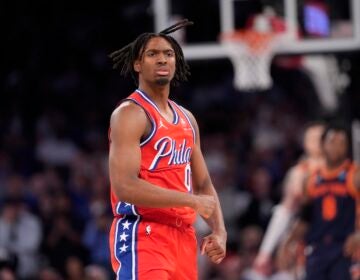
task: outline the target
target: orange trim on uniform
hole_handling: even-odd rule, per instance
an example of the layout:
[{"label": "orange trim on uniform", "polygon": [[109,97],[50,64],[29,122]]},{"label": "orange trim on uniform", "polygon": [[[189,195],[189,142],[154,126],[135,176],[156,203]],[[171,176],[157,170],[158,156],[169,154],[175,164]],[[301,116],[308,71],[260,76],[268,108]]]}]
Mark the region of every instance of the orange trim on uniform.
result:
[{"label": "orange trim on uniform", "polygon": [[323,186],[311,187],[311,193],[309,193],[310,197],[315,198],[321,196],[322,196],[327,193],[332,194],[339,196],[346,196],[349,192],[345,186],[341,184],[337,183],[333,184],[325,185]]},{"label": "orange trim on uniform", "polygon": [[357,199],[360,199],[360,193],[358,189],[356,187],[354,183],[354,181],[355,171],[356,171],[358,167],[355,163],[351,164],[350,168],[349,168],[346,180],[346,186],[352,196]]},{"label": "orange trim on uniform", "polygon": [[325,179],[329,179],[336,178],[342,170],[349,170],[349,167],[351,164],[350,160],[345,160],[340,166],[334,169],[329,170],[327,167],[324,167],[320,169],[320,175]]},{"label": "orange trim on uniform", "polygon": [[119,260],[115,257],[115,248],[114,250],[115,244],[115,237],[116,225],[118,221],[117,219],[113,219],[113,221],[110,230],[109,239],[109,243],[111,259],[111,264],[114,272],[118,272],[121,266],[121,264]]}]

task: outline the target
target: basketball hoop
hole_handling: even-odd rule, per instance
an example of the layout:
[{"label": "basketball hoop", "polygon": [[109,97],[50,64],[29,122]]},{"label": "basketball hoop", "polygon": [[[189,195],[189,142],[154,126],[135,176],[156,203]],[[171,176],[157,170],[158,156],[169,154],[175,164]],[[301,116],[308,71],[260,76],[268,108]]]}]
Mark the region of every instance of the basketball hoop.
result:
[{"label": "basketball hoop", "polygon": [[260,91],[269,89],[272,85],[272,80],[270,74],[270,64],[273,57],[275,44],[278,41],[275,33],[269,32],[261,32],[250,29],[246,29],[244,30],[239,30],[222,36],[222,43],[225,47],[232,62],[234,67],[234,85],[238,90],[253,91]]}]

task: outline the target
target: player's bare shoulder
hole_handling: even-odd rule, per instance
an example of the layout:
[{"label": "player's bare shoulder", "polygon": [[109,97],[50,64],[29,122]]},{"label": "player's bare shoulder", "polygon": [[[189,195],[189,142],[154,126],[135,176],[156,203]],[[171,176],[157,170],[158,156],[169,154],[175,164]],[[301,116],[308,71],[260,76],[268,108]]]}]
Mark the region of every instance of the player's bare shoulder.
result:
[{"label": "player's bare shoulder", "polygon": [[285,197],[292,201],[296,200],[297,199],[302,196],[304,189],[305,183],[309,175],[307,168],[304,167],[305,162],[301,160],[295,165],[289,169],[286,175],[283,188],[284,188]]},{"label": "player's bare shoulder", "polygon": [[112,132],[116,131],[120,133],[130,133],[134,132],[136,134],[140,134],[140,137],[147,132],[150,128],[150,123],[148,119],[147,115],[143,108],[130,100],[126,100],[119,105],[112,113],[110,121],[110,128]]},{"label": "player's bare shoulder", "polygon": [[143,119],[146,121],[147,117],[145,112],[142,107],[141,107],[130,100],[126,100],[122,102],[121,101],[120,105],[115,108],[111,115],[111,123],[114,122],[120,121],[125,118],[137,119],[139,120]]},{"label": "player's bare shoulder", "polygon": [[305,178],[307,173],[305,169],[298,163],[290,168],[287,173],[286,175],[285,182],[292,184],[295,181],[301,181]]}]

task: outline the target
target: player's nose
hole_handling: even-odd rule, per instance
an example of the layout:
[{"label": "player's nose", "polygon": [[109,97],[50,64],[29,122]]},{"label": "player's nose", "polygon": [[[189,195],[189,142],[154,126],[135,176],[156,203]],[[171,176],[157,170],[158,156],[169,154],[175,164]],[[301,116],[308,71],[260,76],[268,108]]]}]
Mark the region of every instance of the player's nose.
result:
[{"label": "player's nose", "polygon": [[165,54],[161,53],[160,53],[158,57],[157,63],[162,64],[167,63],[167,56]]}]

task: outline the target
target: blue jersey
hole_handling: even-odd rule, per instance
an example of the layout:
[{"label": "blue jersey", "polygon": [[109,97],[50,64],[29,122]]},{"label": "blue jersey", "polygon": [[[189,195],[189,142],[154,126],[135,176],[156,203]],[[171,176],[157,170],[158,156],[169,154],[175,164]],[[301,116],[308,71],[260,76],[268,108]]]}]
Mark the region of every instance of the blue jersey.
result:
[{"label": "blue jersey", "polygon": [[310,199],[311,209],[310,227],[306,238],[307,244],[314,244],[328,241],[337,242],[343,242],[355,229],[357,201],[358,193],[353,184],[353,177],[356,166],[349,161],[345,161],[340,167],[335,170],[331,170],[323,169],[316,172],[312,175],[306,188],[306,193]]}]

